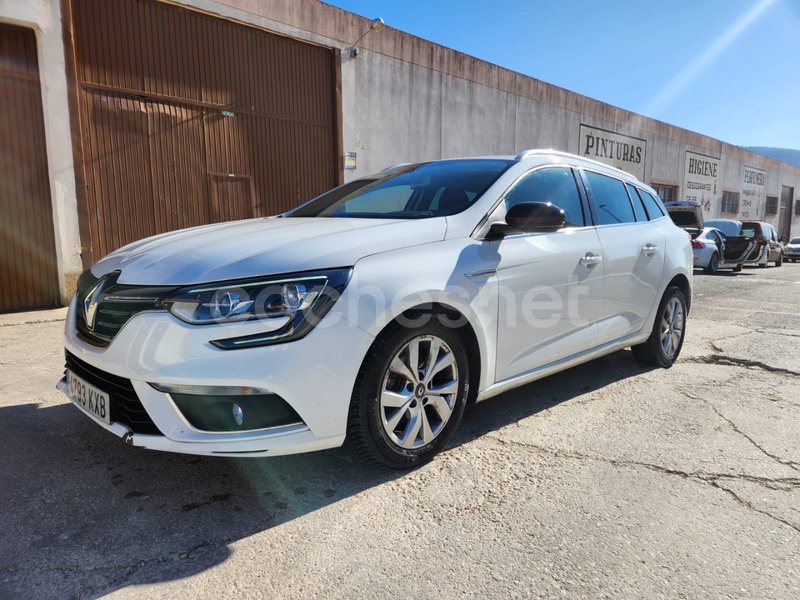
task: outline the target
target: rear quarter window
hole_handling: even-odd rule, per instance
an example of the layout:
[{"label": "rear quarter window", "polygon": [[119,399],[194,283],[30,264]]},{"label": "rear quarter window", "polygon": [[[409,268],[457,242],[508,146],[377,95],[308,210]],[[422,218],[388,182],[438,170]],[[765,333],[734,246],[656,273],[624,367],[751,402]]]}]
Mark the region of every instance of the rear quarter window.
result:
[{"label": "rear quarter window", "polygon": [[640,195],[640,196],[646,207],[650,220],[658,219],[666,214],[660,202],[648,192],[640,188],[636,188]]}]

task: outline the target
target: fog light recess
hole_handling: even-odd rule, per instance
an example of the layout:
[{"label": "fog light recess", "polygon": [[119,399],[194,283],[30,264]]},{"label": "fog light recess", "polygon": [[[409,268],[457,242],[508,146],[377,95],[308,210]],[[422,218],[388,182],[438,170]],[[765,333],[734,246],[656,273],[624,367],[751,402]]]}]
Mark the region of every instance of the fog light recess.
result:
[{"label": "fog light recess", "polygon": [[156,384],[150,383],[151,387],[168,395],[186,420],[196,429],[209,432],[240,432],[304,424],[297,413],[283,398],[264,389],[249,387],[172,385]]}]

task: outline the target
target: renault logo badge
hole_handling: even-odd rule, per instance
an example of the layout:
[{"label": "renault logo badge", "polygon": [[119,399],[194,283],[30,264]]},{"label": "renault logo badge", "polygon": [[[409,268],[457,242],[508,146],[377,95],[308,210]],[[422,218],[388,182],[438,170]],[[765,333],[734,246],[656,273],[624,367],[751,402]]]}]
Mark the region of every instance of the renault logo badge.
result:
[{"label": "renault logo badge", "polygon": [[97,307],[99,298],[106,280],[102,279],[86,294],[84,301],[84,312],[86,325],[89,330],[93,331]]}]

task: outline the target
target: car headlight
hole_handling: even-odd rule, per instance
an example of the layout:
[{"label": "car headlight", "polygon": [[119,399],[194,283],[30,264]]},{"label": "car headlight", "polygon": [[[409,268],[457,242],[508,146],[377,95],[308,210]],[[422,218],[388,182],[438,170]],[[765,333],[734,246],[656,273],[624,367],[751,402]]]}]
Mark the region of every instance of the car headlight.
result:
[{"label": "car headlight", "polygon": [[349,281],[351,269],[345,268],[249,280],[203,285],[178,289],[160,302],[172,314],[183,321],[195,325],[209,325],[263,319],[283,318],[286,322],[277,329],[260,334],[210,341],[216,346],[223,349],[233,349],[267,345],[296,340],[305,336],[325,315],[339,297]]}]

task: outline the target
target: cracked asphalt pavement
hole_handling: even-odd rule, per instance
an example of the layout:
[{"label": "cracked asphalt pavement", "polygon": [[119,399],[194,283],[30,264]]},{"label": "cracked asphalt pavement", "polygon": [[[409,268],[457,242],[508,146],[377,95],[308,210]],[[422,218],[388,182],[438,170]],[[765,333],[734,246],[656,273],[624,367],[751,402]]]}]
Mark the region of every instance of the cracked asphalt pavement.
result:
[{"label": "cracked asphalt pavement", "polygon": [[642,370],[625,350],[472,406],[449,450],[416,471],[399,473],[356,465],[344,450],[268,459],[201,458],[135,449],[95,426],[53,388],[63,369],[61,338],[64,310],[0,316],[0,598],[99,598],[227,597],[284,598],[482,597],[495,598],[800,598],[800,265],[695,277],[695,296],[682,357],[671,370]]}]

